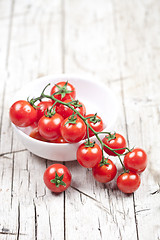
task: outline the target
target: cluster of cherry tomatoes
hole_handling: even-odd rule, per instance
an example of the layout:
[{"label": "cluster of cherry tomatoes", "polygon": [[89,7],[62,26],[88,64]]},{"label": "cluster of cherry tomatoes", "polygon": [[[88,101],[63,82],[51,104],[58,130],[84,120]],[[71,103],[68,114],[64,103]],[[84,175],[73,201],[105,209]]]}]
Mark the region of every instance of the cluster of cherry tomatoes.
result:
[{"label": "cluster of cherry tomatoes", "polygon": [[[122,135],[115,133],[105,132],[105,137],[101,140],[99,136],[104,128],[103,121],[97,114],[90,114],[86,115],[86,109],[84,104],[75,99],[76,95],[76,91],[73,85],[67,82],[59,82],[53,86],[49,95],[45,95],[43,89],[41,96],[31,99],[30,101],[20,100],[13,104],[10,109],[10,119],[17,127],[25,127],[32,126],[33,129],[29,136],[38,140],[55,143],[76,143],[86,138],[85,142],[80,145],[77,150],[77,160],[81,166],[88,168],[92,168],[93,177],[98,181],[102,183],[106,183],[112,181],[115,177],[117,173],[116,165],[109,159],[109,156],[115,156],[119,158],[123,168],[123,172],[117,177],[117,185],[120,190],[125,193],[131,193],[138,189],[140,182],[140,178],[139,174],[145,170],[147,163],[147,156],[143,149],[138,148],[130,150],[126,147],[126,140]],[[61,164],[54,164],[45,170],[43,179],[47,187],[54,192],[61,192],[66,190],[71,184],[71,174],[67,168],[67,167]],[[90,137],[94,135],[99,141],[100,147],[97,143],[90,141]],[[104,152],[108,153],[108,157],[104,157]],[[125,160],[120,159],[123,155]],[[43,101],[44,98],[48,100]]]}]

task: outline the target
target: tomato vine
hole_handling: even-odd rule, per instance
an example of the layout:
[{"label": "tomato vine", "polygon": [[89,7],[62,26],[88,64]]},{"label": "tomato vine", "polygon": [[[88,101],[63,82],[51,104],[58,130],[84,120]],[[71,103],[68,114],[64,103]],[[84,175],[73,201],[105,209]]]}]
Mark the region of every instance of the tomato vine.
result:
[{"label": "tomato vine", "polygon": [[[50,83],[47,85],[46,85],[41,94],[39,97],[32,99],[32,100],[33,107],[36,101],[41,100],[44,98],[47,98],[52,100],[55,101],[53,105],[53,108],[56,104],[57,103],[62,104],[70,108],[74,112],[71,116],[69,122],[73,124],[76,115],[77,115],[83,120],[86,125],[87,129],[87,145],[89,146],[93,146],[93,143],[90,142],[89,132],[89,128],[92,131],[99,142],[101,146],[102,152],[102,159],[101,163],[104,164],[106,163],[106,160],[104,156],[104,147],[108,148],[111,151],[117,156],[123,168],[123,172],[125,173],[129,171],[125,168],[125,167],[122,161],[121,156],[127,154],[127,153],[132,151],[133,149],[134,148],[130,149],[127,147],[117,149],[113,149],[108,146],[100,139],[99,134],[108,134],[108,141],[109,141],[115,138],[115,133],[112,134],[111,132],[106,132],[100,131],[102,132],[97,132],[91,127],[87,121],[87,119],[91,119],[91,121],[95,122],[96,120],[97,113],[93,116],[95,117],[86,117],[81,115],[72,105],[76,105],[77,104],[77,100],[72,99],[71,101],[67,103],[60,100],[54,97],[56,95],[61,94],[61,90],[58,91],[51,95],[48,95],[44,93],[46,89],[50,84]],[[116,152],[118,150],[126,150],[128,151],[124,154],[120,154]],[[64,94],[63,96],[65,96]],[[98,119],[97,121],[99,121]]]}]

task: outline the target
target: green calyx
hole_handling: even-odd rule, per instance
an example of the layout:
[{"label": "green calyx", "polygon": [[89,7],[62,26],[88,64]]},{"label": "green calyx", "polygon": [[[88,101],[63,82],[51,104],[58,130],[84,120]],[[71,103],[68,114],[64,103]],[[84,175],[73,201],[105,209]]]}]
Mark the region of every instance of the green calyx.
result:
[{"label": "green calyx", "polygon": [[52,105],[51,109],[48,109],[48,107],[45,113],[44,111],[44,115],[49,118],[50,118],[55,115],[56,111],[55,112],[55,107],[54,109]]},{"label": "green calyx", "polygon": [[98,118],[97,117],[97,112],[95,115],[89,118],[89,121],[95,124],[97,124],[95,123],[102,121]]},{"label": "green calyx", "polygon": [[64,176],[64,174],[60,176],[59,177],[56,171],[55,173],[55,178],[51,180],[50,181],[50,182],[55,184],[57,188],[61,185],[63,186],[67,186],[66,185],[64,181],[62,181]]},{"label": "green calyx", "polygon": [[116,135],[115,131],[112,135],[111,133],[108,135],[104,137],[109,141],[116,139],[116,138],[115,134]]},{"label": "green calyx", "polygon": [[35,98],[33,98],[29,100],[29,96],[27,99],[27,100],[30,104],[32,106],[36,109],[38,108],[35,104],[35,102],[38,100]]},{"label": "green calyx", "polygon": [[78,108],[82,107],[82,104],[79,103],[79,100],[75,100],[72,98],[71,97],[72,101],[69,103],[72,105],[76,108],[77,108],[80,107]]},{"label": "green calyx", "polygon": [[128,169],[124,169],[122,173],[119,174],[122,175],[125,173],[129,173],[129,170]]},{"label": "green calyx", "polygon": [[70,93],[74,91],[71,91],[67,90],[67,87],[68,81],[64,84],[65,85],[61,87],[56,84],[54,85],[59,89],[58,92],[57,92],[53,95],[61,95],[61,98],[64,98],[67,93]]},{"label": "green calyx", "polygon": [[88,140],[86,140],[86,142],[84,144],[86,148],[91,147],[92,149],[95,145],[95,142],[91,142]]},{"label": "green calyx", "polygon": [[67,125],[68,123],[72,124],[76,124],[77,116],[77,115],[73,113],[69,118],[68,116],[68,121],[64,124]]},{"label": "green calyx", "polygon": [[110,165],[110,163],[108,163],[108,158],[104,158],[104,157],[103,155],[102,160],[100,163],[100,167],[104,166],[105,165]]}]

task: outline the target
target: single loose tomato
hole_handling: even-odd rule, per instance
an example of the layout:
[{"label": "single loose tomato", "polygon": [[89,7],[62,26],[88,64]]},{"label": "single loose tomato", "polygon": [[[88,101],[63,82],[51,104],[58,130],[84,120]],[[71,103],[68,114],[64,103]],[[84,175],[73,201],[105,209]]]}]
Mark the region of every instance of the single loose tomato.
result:
[{"label": "single loose tomato", "polygon": [[78,147],[77,154],[77,160],[79,163],[81,165],[86,168],[92,168],[102,160],[102,151],[98,144],[94,143],[92,143],[88,144],[87,142],[82,144]]},{"label": "single loose tomato", "polygon": [[44,116],[44,112],[48,109],[52,109],[51,108],[53,104],[53,101],[41,101],[43,102],[39,102],[39,104],[37,106],[37,120],[38,122],[40,118]]},{"label": "single loose tomato", "polygon": [[[125,149],[122,149],[120,148],[125,148],[126,146],[126,142],[125,138],[121,135],[117,133],[112,134],[110,137],[110,135],[106,135],[103,139],[102,142],[103,140],[103,143],[112,149],[121,149],[122,150],[115,150],[116,153],[123,154],[125,151]],[[112,156],[116,156],[116,154],[111,151],[111,150],[104,146],[104,150],[107,154]]]},{"label": "single loose tomato", "polygon": [[117,173],[117,169],[114,163],[109,159],[105,159],[104,162],[102,162],[98,164],[93,168],[92,169],[92,173],[94,177],[98,182],[105,183],[109,182],[114,179]]},{"label": "single loose tomato", "polygon": [[39,132],[38,129],[38,127],[34,128],[31,132],[29,136],[35,139],[42,141],[48,142],[48,140],[42,137]]},{"label": "single loose tomato", "polygon": [[48,140],[55,140],[61,135],[60,132],[60,128],[61,124],[63,121],[63,117],[57,113],[56,112],[53,116],[49,117],[44,116],[39,120],[38,125],[38,129],[41,136]]},{"label": "single loose tomato", "polygon": [[53,192],[59,193],[64,191],[70,186],[71,182],[71,174],[67,167],[61,164],[54,164],[50,166],[45,170],[43,178],[44,182],[48,189],[49,189]]},{"label": "single loose tomato", "polygon": [[61,132],[62,137],[66,140],[65,141],[72,143],[75,143],[80,141],[84,138],[86,131],[86,126],[82,119],[77,116],[72,116],[71,114],[71,117],[67,118],[62,122],[60,130]]},{"label": "single loose tomato", "polygon": [[13,124],[14,123],[16,126],[21,127],[27,127],[33,124],[37,119],[37,113],[35,108],[28,102],[24,100],[19,100],[12,105],[10,109],[10,118]]},{"label": "single loose tomato", "polygon": [[147,165],[147,155],[144,150],[139,148],[136,148],[134,149],[130,152],[125,155],[124,160],[124,164],[126,168],[132,171],[137,172],[139,173],[144,171]]},{"label": "single loose tomato", "polygon": [[55,143],[67,143],[61,135],[60,137],[59,137],[55,140],[54,141],[50,141],[50,142]]},{"label": "single loose tomato", "polygon": [[[73,85],[67,82],[58,82],[51,90],[51,95],[54,94],[55,94],[54,97],[59,100],[64,101],[68,99],[72,99],[71,98],[75,99],[76,95],[76,93],[75,89]],[[56,94],[56,92],[58,92],[59,90],[59,93]]]},{"label": "single loose tomato", "polygon": [[[87,121],[92,128],[97,132],[99,132],[103,130],[104,126],[103,122],[101,118],[102,117],[97,116],[97,114],[93,115],[95,114],[89,114],[84,117],[88,118],[88,119],[87,120]],[[89,130],[89,137],[94,136],[94,134],[91,130],[90,128]],[[86,138],[87,136],[87,131],[86,133]],[[88,117],[90,117],[89,119]]]},{"label": "single loose tomato", "polygon": [[117,185],[120,190],[125,193],[132,193],[136,191],[140,185],[141,180],[140,179],[139,175],[136,173],[130,171],[128,172],[122,173],[117,179]]},{"label": "single loose tomato", "polygon": [[[64,103],[68,103],[72,101],[71,106],[76,110],[83,116],[86,114],[86,109],[83,103],[82,103],[77,100],[73,101],[69,99],[68,99],[64,101]],[[68,107],[68,106],[61,104],[57,107],[57,108],[56,112],[63,116],[64,119],[72,115],[73,114],[73,110]]]}]

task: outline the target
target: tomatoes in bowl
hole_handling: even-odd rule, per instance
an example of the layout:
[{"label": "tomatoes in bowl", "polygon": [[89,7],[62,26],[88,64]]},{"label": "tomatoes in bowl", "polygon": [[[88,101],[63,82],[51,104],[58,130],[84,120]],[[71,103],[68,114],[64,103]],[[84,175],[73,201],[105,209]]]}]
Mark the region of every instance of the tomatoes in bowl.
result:
[{"label": "tomatoes in bowl", "polygon": [[17,101],[11,106],[9,114],[10,114],[10,118],[12,123],[19,127],[27,127],[33,124],[37,119],[37,112],[35,108],[27,101],[23,100],[18,100],[20,101]]},{"label": "tomatoes in bowl", "polygon": [[55,140],[61,135],[60,130],[61,124],[63,121],[63,117],[57,113],[54,114],[54,115],[50,117],[44,116],[39,120],[38,125],[38,129],[41,136],[48,140]]},{"label": "tomatoes in bowl", "polygon": [[38,130],[38,127],[37,127],[33,129],[29,135],[31,137],[37,140],[41,141],[48,142],[48,140],[41,136]]},{"label": "tomatoes in bowl", "polygon": [[[102,119],[96,114],[89,114],[85,116],[87,118],[87,122],[89,125],[90,126],[97,132],[101,132],[104,128],[104,124]],[[95,136],[94,135],[94,134],[90,128],[89,129],[89,137]],[[86,133],[86,138],[87,136],[87,131]]]},{"label": "tomatoes in bowl", "polygon": [[47,109],[51,109],[52,106],[54,102],[50,100],[46,101],[42,101],[39,103],[38,104],[36,109],[37,111],[37,120],[38,122],[40,118],[44,116],[44,114]]},{"label": "tomatoes in bowl", "polygon": [[[67,81],[65,82],[59,82],[52,87],[51,92],[50,94],[53,95],[54,93],[54,97],[59,100],[64,101],[68,99],[72,99],[71,98],[75,99],[76,95],[75,87]],[[56,92],[60,91],[59,92],[59,93]]]},{"label": "tomatoes in bowl", "polygon": [[[113,126],[113,120],[115,120],[116,104],[114,106],[114,100],[113,95],[110,89],[106,88],[97,82],[96,82],[81,78],[79,76],[65,75],[53,75],[51,76],[46,76],[32,81],[21,89],[15,96],[14,100],[21,99],[27,99],[28,96],[36,98],[40,96],[44,88],[50,83],[50,87],[49,85],[44,92],[47,96],[48,95],[52,94],[52,96],[57,96],[51,93],[51,89],[57,84],[63,81],[64,85],[67,81],[72,85],[74,89],[70,89],[69,98],[72,102],[72,98],[75,99],[77,91],[78,97],[84,104],[87,108],[88,113],[93,111],[97,111],[102,114],[101,116],[105,124],[107,123],[107,127]],[[33,140],[27,136],[30,132],[30,127],[27,129],[21,128],[17,128],[13,125],[12,125],[21,140],[24,144],[27,149],[35,154],[44,158],[52,160],[65,161],[76,160],[76,146],[82,143],[70,144],[64,143],[66,144],[51,144],[50,141],[53,140],[48,140],[49,142],[35,141],[31,141]],[[110,107],[110,103],[113,99],[112,107],[114,109],[108,117],[105,110],[109,111]],[[106,101],[105,109],[101,105],[100,103]],[[50,100],[46,97],[43,99],[42,97],[41,102]],[[72,90],[75,91],[71,99],[71,94]],[[98,94],[98,101],[95,97],[95,93]],[[64,95],[62,90],[60,96]],[[36,107],[38,102],[35,102]],[[60,100],[65,101],[64,98]],[[53,142],[57,140],[55,139]]]},{"label": "tomatoes in bowl", "polygon": [[[74,101],[70,100],[72,99],[68,99],[63,102],[65,103],[70,103],[71,101],[71,106],[83,116],[86,114],[86,109],[83,103],[79,102],[78,100]],[[57,107],[57,111],[56,109],[57,113],[58,113],[62,116],[63,116],[64,119],[70,116],[75,112],[67,106],[62,104],[61,104]]]},{"label": "tomatoes in bowl", "polygon": [[65,119],[62,123],[60,128],[61,134],[65,141],[69,143],[76,143],[84,139],[86,131],[86,126],[84,122],[80,117],[76,116],[74,117],[73,118],[73,122],[72,119],[70,117]]}]

